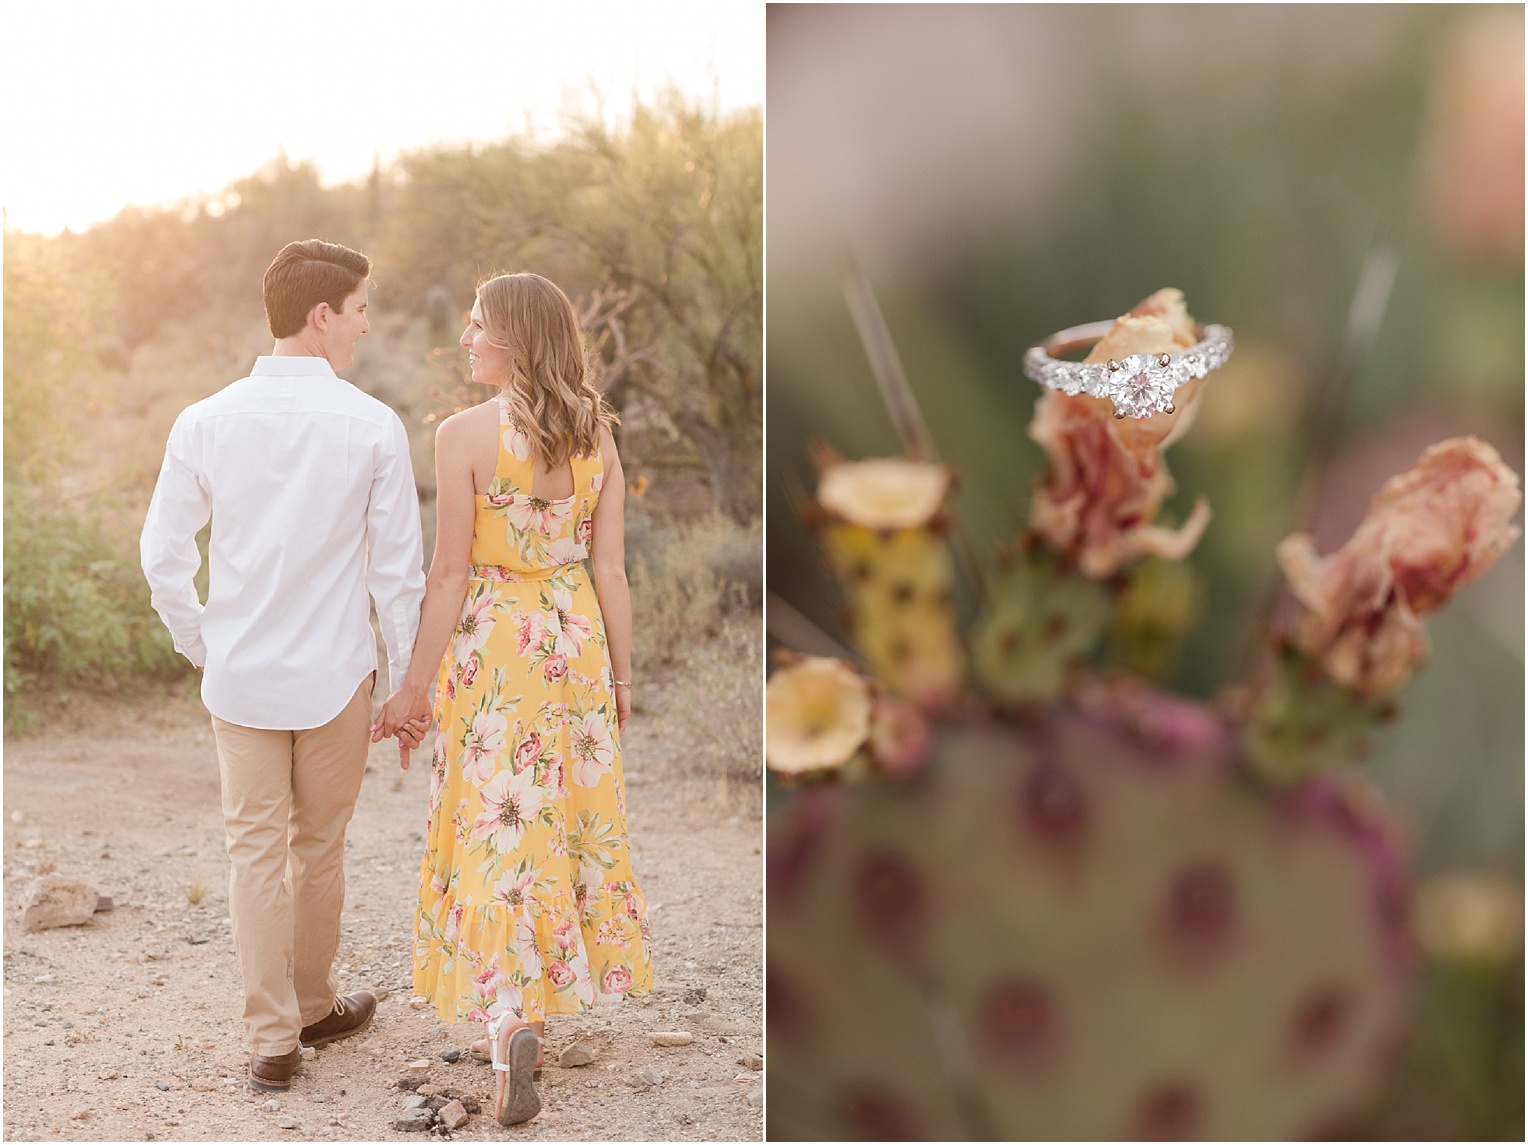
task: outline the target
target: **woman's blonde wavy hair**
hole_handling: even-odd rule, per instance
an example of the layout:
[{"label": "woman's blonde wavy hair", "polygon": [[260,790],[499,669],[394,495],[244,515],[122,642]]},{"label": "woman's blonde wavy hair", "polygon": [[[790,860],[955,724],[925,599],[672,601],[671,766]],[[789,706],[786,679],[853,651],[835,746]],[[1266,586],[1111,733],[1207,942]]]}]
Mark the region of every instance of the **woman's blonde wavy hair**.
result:
[{"label": "woman's blonde wavy hair", "polygon": [[590,357],[571,302],[558,286],[534,272],[488,276],[476,288],[484,328],[490,343],[510,352],[508,393],[515,414],[542,464],[551,469],[561,465],[572,456],[592,456],[598,449],[601,427],[615,424],[619,420],[595,385]]}]

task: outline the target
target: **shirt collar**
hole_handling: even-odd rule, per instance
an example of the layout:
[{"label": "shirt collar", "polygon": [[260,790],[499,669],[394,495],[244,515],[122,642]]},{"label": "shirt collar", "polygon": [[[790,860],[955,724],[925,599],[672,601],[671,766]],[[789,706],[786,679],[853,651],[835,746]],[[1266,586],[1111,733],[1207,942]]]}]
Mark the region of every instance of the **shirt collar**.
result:
[{"label": "shirt collar", "polygon": [[319,376],[336,377],[331,365],[326,358],[312,356],[278,356],[271,355],[257,357],[250,376]]}]

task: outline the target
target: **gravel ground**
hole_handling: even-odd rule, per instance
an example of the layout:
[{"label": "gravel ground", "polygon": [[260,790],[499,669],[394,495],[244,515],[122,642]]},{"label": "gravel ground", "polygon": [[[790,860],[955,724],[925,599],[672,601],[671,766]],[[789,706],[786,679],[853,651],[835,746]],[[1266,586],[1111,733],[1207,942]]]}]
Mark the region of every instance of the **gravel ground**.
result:
[{"label": "gravel ground", "polygon": [[[412,999],[408,955],[429,773],[423,765],[400,774],[391,741],[374,747],[347,843],[347,901],[339,964],[342,991],[370,989],[382,999],[368,1032],[312,1052],[287,1095],[256,1094],[246,1086],[248,1056],[238,1022],[242,1003],[226,908],[226,873],[213,738],[204,709],[182,687],[120,699],[61,697],[42,723],[47,731],[7,740],[4,765],[4,1137],[15,1140],[401,1140],[425,1135],[392,1128],[409,1094],[409,1062],[430,1061],[424,1083],[483,1106],[453,1136],[478,1140],[758,1140],[762,1129],[761,832],[755,799],[729,816],[666,765],[665,712],[639,709],[627,736],[630,823],[636,871],[650,905],[657,979],[653,996],[550,1020],[540,1116],[505,1130],[493,1120],[491,1070],[465,1056],[448,1063],[441,1054],[465,1049],[477,1026],[445,1026]],[[85,925],[26,933],[19,921],[30,881],[49,870],[90,883],[115,904]],[[595,1049],[592,1065],[561,1069],[557,1055],[576,1038]],[[687,1046],[654,1048],[649,1032],[691,1031]]]}]

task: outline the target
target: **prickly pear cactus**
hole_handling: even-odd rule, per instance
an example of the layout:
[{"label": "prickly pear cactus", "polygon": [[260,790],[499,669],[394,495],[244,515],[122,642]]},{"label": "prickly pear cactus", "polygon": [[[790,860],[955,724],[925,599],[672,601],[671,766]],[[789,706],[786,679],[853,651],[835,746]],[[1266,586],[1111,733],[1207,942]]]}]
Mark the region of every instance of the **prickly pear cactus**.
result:
[{"label": "prickly pear cactus", "polygon": [[913,781],[808,788],[772,833],[769,845],[769,1134],[771,1138],[958,1139],[1278,1139],[1326,1133],[1377,1083],[1397,1038],[1409,964],[1399,852],[1387,826],[1332,784],[1271,801],[1233,778],[1231,730],[1199,707],[1145,690],[1108,692],[1026,728],[980,718],[942,723],[924,771]]},{"label": "prickly pear cactus", "polygon": [[[1415,962],[1403,835],[1347,757],[1371,727],[1398,716],[1390,695],[1426,657],[1422,618],[1513,542],[1518,479],[1473,438],[1440,444],[1384,490],[1352,544],[1325,559],[1298,537],[1279,554],[1305,611],[1292,631],[1274,634],[1274,660],[1224,713],[1159,691],[1104,661],[1111,647],[1126,668],[1162,664],[1193,615],[1194,576],[1180,565],[1210,520],[1204,499],[1177,531],[1154,521],[1171,484],[1161,453],[1193,417],[1199,382],[1174,394],[1174,413],[1121,423],[1103,398],[1052,392],[1041,398],[1030,433],[1052,460],[1023,533],[994,560],[964,639],[952,607],[947,469],[925,459],[848,463],[823,454],[817,502],[804,508],[847,601],[846,626],[861,665],[781,652],[767,691],[768,761],[776,786],[768,846],[769,1137],[773,1139],[1282,1139],[1339,1133],[1377,1093],[1402,1039]],[[1092,356],[1173,353],[1192,343],[1194,326],[1177,291],[1161,291],[1118,321]]]}]

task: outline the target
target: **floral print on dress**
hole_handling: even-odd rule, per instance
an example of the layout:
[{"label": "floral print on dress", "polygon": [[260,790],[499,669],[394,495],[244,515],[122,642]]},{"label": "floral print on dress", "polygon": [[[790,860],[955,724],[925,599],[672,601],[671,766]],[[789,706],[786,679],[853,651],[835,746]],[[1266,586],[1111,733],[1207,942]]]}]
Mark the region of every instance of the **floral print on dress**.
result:
[{"label": "floral print on dress", "polygon": [[584,566],[594,536],[592,515],[605,477],[600,456],[573,458],[574,494],[561,500],[531,497],[532,445],[501,398],[501,445],[496,475],[476,509],[472,580],[439,676],[425,857],[422,864],[414,957],[415,992],[431,999],[443,1021],[481,1020],[510,1010],[530,1022],[590,1008],[598,999],[647,994],[653,982],[646,906],[631,869],[613,681],[597,598]]}]

